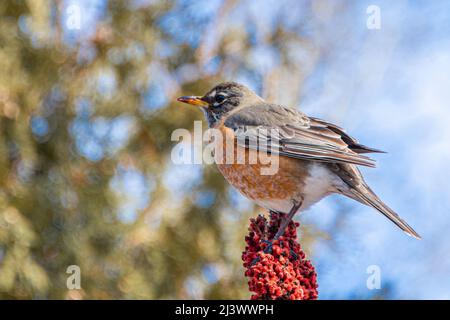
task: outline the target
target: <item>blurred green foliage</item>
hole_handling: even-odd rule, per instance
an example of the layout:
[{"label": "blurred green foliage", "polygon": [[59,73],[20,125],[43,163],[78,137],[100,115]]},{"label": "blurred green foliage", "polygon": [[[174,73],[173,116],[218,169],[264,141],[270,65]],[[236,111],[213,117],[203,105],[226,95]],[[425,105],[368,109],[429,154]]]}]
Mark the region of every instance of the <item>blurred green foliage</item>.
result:
[{"label": "blurred green foliage", "polygon": [[[194,16],[179,14],[171,1],[150,1],[147,5],[136,6],[127,1],[111,1],[107,3],[101,18],[77,38],[64,28],[64,1],[0,1],[0,298],[25,299],[35,298],[72,299],[249,298],[240,258],[249,217],[256,214],[252,207],[243,210],[234,207],[229,188],[214,166],[200,166],[199,182],[174,189],[164,182],[169,171],[174,170],[175,178],[189,168],[174,169],[169,156],[174,143],[169,136],[175,128],[192,128],[194,120],[203,119],[200,112],[178,104],[174,99],[180,94],[201,94],[219,81],[232,79],[238,70],[251,70],[252,43],[248,31],[230,24],[224,27],[223,19],[239,1],[225,1],[206,25],[198,27],[203,31],[197,45],[178,38],[169,22],[178,16],[187,33],[196,20]],[[274,28],[265,41],[278,49],[282,62],[278,67],[267,71],[267,78],[261,78],[265,97],[273,95],[266,83],[284,74],[283,70],[299,68],[288,52],[291,46],[310,46],[307,41],[281,28]],[[131,195],[120,191],[128,188],[120,176],[136,173],[147,187],[137,197],[150,197],[137,211],[137,216],[131,220],[121,219],[121,209]],[[148,107],[146,103],[150,86],[164,83],[165,100],[158,107]],[[66,268],[77,264],[81,269],[81,290],[68,290]],[[289,78],[297,89],[308,74],[307,69]],[[214,197],[209,205],[199,205],[194,197],[206,193]],[[215,70],[206,73],[204,65],[213,58],[219,59]],[[165,56],[161,44],[176,51]],[[292,92],[290,96],[296,101],[299,92]],[[213,43],[202,38],[212,34]],[[169,12],[176,17],[163,19]]]}]

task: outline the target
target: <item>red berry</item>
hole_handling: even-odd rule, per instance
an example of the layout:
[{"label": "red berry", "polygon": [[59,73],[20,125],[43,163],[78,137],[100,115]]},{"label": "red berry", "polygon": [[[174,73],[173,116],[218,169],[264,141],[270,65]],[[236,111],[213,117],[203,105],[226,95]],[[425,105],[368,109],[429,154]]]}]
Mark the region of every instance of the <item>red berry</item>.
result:
[{"label": "red berry", "polygon": [[[256,218],[250,219],[249,234],[245,239],[247,245],[242,255],[243,264],[246,269],[245,274],[249,279],[249,290],[255,293],[251,297],[252,300],[269,299],[290,299],[294,300],[313,299],[317,299],[317,282],[315,270],[311,263],[305,259],[305,255],[300,246],[296,241],[297,235],[296,230],[300,224],[291,222],[286,229],[284,235],[277,240],[272,240],[276,233],[284,215],[271,213],[269,221],[261,215]],[[272,241],[272,250],[270,254],[263,251],[268,247],[267,243],[261,240]]]}]

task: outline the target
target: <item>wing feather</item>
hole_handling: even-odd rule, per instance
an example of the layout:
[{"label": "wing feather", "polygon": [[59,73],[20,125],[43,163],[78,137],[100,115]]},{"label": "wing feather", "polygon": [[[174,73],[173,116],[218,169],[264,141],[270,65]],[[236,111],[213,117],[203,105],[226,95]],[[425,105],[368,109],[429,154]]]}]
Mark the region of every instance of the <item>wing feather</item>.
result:
[{"label": "wing feather", "polygon": [[294,109],[277,105],[265,104],[245,108],[232,115],[225,120],[225,125],[234,130],[239,145],[249,148],[275,153],[285,156],[301,159],[326,162],[341,163],[348,163],[371,167],[375,167],[375,161],[359,152],[352,150],[351,146],[363,146],[348,135],[339,127],[314,118],[309,118],[302,113]]}]

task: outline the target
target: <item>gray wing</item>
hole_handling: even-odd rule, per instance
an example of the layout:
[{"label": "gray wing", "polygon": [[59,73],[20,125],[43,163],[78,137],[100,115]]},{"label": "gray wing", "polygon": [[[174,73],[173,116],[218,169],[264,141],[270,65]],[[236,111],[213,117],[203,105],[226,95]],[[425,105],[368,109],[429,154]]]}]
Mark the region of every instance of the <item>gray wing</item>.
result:
[{"label": "gray wing", "polygon": [[[375,161],[366,156],[359,154],[365,152],[374,152],[379,151],[359,145],[356,140],[344,133],[343,129],[318,119],[308,117],[299,111],[295,109],[278,105],[264,103],[242,109],[228,117],[225,121],[225,126],[234,130],[238,140],[239,145],[246,147],[279,154],[285,156],[301,159],[335,163],[349,163],[371,167],[375,167]],[[357,146],[356,150],[352,150],[351,145]],[[367,148],[361,152],[356,152],[362,148]]]},{"label": "gray wing", "polygon": [[373,148],[360,144],[357,140],[346,133],[344,129],[336,125],[321,119],[310,117],[311,122],[315,125],[323,126],[336,133],[340,135],[342,140],[346,143],[351,150],[357,153],[385,153],[387,152],[377,149]]}]

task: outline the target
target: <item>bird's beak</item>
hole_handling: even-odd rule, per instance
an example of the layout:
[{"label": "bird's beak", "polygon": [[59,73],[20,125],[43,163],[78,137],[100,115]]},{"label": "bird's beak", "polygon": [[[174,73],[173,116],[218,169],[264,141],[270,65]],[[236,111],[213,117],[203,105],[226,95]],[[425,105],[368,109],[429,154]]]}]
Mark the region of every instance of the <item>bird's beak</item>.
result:
[{"label": "bird's beak", "polygon": [[177,99],[178,101],[196,106],[201,107],[207,107],[208,105],[208,103],[206,101],[202,100],[202,97],[194,96],[182,96]]}]

